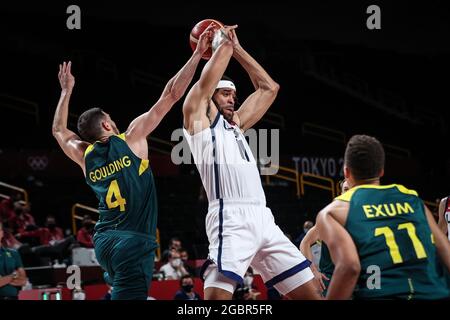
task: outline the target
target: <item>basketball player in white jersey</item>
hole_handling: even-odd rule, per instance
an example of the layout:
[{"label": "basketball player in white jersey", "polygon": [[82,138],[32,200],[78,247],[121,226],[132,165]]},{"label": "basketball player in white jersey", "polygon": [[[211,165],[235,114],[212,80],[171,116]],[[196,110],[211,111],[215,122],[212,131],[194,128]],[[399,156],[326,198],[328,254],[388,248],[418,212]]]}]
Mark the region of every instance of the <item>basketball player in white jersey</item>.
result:
[{"label": "basketball player in white jersey", "polygon": [[439,218],[438,220],[438,224],[440,228],[445,235],[446,233],[450,242],[450,197],[444,197],[440,202],[438,214]]},{"label": "basketball player in white jersey", "polygon": [[[202,269],[202,275],[204,279],[205,299],[231,299],[237,283],[242,283],[246,271],[250,265],[259,272],[267,287],[274,287],[283,295],[291,299],[321,299],[320,294],[310,267],[311,262],[305,258],[274,222],[274,218],[266,203],[265,197],[256,163],[243,132],[253,126],[264,114],[276,98],[279,86],[267,73],[241,46],[234,30],[237,26],[225,27],[216,33],[213,46],[218,37],[222,37],[210,60],[206,63],[199,80],[191,89],[187,96],[183,107],[184,121],[184,134],[188,142],[209,200],[209,207],[206,219],[206,230],[209,242],[209,257]],[[236,87],[231,80],[221,80],[232,56],[238,61],[248,74],[256,90],[242,103],[240,109],[235,112],[236,96]]]}]

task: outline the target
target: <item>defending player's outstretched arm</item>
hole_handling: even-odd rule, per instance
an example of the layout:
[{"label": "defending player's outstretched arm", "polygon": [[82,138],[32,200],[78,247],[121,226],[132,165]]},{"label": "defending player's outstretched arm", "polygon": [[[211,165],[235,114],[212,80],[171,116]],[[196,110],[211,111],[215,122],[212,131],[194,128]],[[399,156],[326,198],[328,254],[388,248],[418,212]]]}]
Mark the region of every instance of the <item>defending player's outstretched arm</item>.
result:
[{"label": "defending player's outstretched arm", "polygon": [[84,170],[84,153],[89,143],[84,141],[75,133],[67,128],[68,110],[70,98],[75,83],[75,79],[71,72],[71,62],[69,61],[68,63],[64,62],[59,65],[59,71],[58,76],[62,91],[60,97],[55,113],[52,128],[53,135],[66,155],[80,166]]},{"label": "defending player's outstretched arm", "polygon": [[[210,125],[206,116],[206,111],[209,102],[219,81],[223,75],[233,54],[233,47],[231,41],[227,39],[225,39],[214,52],[211,58],[204,67],[199,80],[194,84],[187,96],[183,105],[184,125],[190,134],[194,134],[194,121],[202,121],[202,130]],[[225,32],[232,30],[238,26],[232,26],[230,27],[225,27]],[[209,26],[205,31],[211,28],[210,37],[212,37],[213,26]]]},{"label": "defending player's outstretched arm", "polygon": [[356,247],[350,235],[340,223],[332,216],[331,211],[336,202],[333,202],[318,214],[316,224],[321,238],[327,245],[333,262],[335,266],[331,281],[328,288],[326,299],[330,300],[343,299],[349,299],[352,294],[361,270],[360,263]]},{"label": "defending player's outstretched arm", "polygon": [[256,90],[245,100],[237,112],[238,117],[239,127],[244,131],[252,127],[255,123],[259,121],[274,101],[277,95],[279,88],[279,84],[275,82],[257,61],[246,52],[240,44],[234,30],[232,31],[233,37],[232,39],[234,48],[234,57],[242,66],[248,74]]},{"label": "defending player's outstretched arm", "polygon": [[191,82],[203,53],[208,49],[211,28],[209,26],[200,36],[198,44],[193,54],[186,64],[179,70],[177,74],[168,81],[158,101],[152,106],[150,110],[133,120],[130,124],[126,132],[127,142],[132,144],[132,143],[146,138],[159,124],[164,117],[177,101],[180,100],[185,93],[187,88]]}]

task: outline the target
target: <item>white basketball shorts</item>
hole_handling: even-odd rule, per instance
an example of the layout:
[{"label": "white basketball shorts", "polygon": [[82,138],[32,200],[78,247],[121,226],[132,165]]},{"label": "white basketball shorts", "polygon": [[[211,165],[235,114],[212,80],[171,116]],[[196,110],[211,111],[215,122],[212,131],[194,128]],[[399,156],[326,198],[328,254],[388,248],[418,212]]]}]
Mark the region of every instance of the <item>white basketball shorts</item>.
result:
[{"label": "white basketball shorts", "polygon": [[234,287],[229,285],[229,281],[222,286],[216,282],[221,279],[207,279],[212,263],[216,266],[220,274],[239,283],[243,283],[243,278],[249,266],[259,273],[267,287],[274,287],[279,292],[284,295],[315,277],[309,267],[311,262],[305,258],[297,247],[289,240],[275,223],[271,210],[257,200],[218,199],[211,202],[206,219],[206,231],[209,241],[209,257],[202,270],[202,276],[206,278],[204,287],[219,287],[233,293]]}]

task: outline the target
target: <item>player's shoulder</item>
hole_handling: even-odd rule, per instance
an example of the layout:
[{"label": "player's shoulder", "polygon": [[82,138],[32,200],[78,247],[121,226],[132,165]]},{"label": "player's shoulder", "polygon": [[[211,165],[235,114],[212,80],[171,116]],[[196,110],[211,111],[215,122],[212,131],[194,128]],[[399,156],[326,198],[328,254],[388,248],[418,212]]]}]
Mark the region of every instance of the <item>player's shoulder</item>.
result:
[{"label": "player's shoulder", "polygon": [[419,197],[417,191],[409,189],[402,185],[398,184],[391,184],[389,185],[362,185],[356,186],[352,188],[343,194],[334,199],[345,202],[349,202],[358,194],[363,190],[387,191],[395,190],[397,192],[407,195]]},{"label": "player's shoulder", "polygon": [[343,225],[345,224],[346,216],[348,212],[349,207],[349,203],[345,201],[342,201],[336,198],[336,199],[329,204],[325,207],[319,212],[317,217],[317,221],[321,220],[324,221],[331,217],[338,221]]}]

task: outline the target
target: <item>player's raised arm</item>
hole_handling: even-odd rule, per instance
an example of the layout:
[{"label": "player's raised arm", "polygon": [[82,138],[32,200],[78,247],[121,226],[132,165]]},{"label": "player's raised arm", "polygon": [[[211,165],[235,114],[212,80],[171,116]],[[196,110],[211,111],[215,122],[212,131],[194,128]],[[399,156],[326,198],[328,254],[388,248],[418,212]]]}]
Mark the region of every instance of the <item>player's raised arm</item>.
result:
[{"label": "player's raised arm", "polygon": [[318,214],[316,224],[319,233],[321,238],[327,245],[333,262],[335,267],[327,293],[327,299],[331,300],[350,299],[359,276],[361,267],[356,247],[350,235],[340,223],[332,216],[330,211],[334,203],[332,203]]},{"label": "player's raised arm", "polygon": [[279,84],[275,82],[259,63],[241,46],[234,30],[232,39],[234,48],[234,57],[242,66],[248,74],[255,88],[255,92],[250,95],[243,103],[237,112],[239,125],[242,130],[244,131],[251,127],[260,120],[274,101],[277,95],[279,88]]},{"label": "player's raised arm", "polygon": [[[206,119],[206,111],[209,102],[219,81],[224,73],[233,54],[233,47],[231,42],[229,39],[225,38],[215,51],[210,59],[205,66],[198,81],[194,85],[191,89],[186,98],[183,106],[184,124],[185,128],[193,135],[194,121],[201,121],[202,117]],[[225,27],[220,32],[231,35],[231,31],[238,27],[237,26]]]},{"label": "player's raised arm", "polygon": [[71,72],[71,62],[69,61],[68,63],[64,62],[59,67],[59,71],[58,76],[62,91],[60,97],[54,116],[52,128],[53,135],[66,155],[80,166],[84,170],[84,152],[89,143],[84,141],[75,133],[67,128],[68,110],[70,98],[75,83],[75,79]]},{"label": "player's raised arm", "polygon": [[448,223],[445,218],[445,213],[447,201],[448,198],[446,197],[447,198],[443,198],[440,202],[438,210],[438,225],[442,232],[446,235],[447,235],[448,231]]},{"label": "player's raised arm", "polygon": [[211,34],[211,29],[206,29],[200,37],[198,45],[190,58],[184,66],[179,70],[177,74],[168,81],[158,101],[152,106],[150,110],[133,120],[129,126],[126,133],[127,141],[130,143],[144,139],[157,127],[163,118],[178,100],[180,100],[185,93],[187,88],[191,82],[203,53],[208,49],[209,41]]}]

